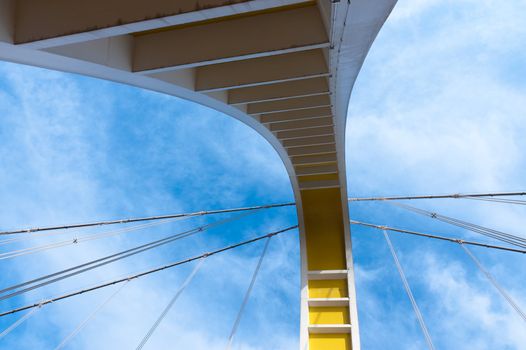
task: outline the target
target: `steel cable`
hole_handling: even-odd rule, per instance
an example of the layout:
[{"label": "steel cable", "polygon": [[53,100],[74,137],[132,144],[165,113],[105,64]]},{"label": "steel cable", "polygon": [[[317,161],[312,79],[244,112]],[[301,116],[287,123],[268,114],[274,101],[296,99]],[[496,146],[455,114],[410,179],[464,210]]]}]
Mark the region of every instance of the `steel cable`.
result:
[{"label": "steel cable", "polygon": [[418,321],[424,336],[429,349],[434,350],[434,346],[420,310],[413,295],[402,267],[399,261],[396,253],[389,237],[388,233],[384,229],[383,233],[396,266],[402,281],[405,290],[409,298]]},{"label": "steel cable", "polygon": [[525,205],[526,205],[526,201],[524,200],[509,199],[497,198],[495,198],[473,197],[467,196],[466,199],[476,200],[483,201],[494,202],[510,204]]},{"label": "steel cable", "polygon": [[496,280],[491,273],[484,268],[481,263],[464,244],[459,244],[467,255],[468,255],[478,268],[486,277],[489,281],[505,299],[508,303],[518,314],[522,318],[525,323],[526,321],[526,314],[522,310],[516,303],[512,298]]},{"label": "steel cable", "polygon": [[41,307],[37,308],[34,308],[21,317],[12,324],[10,326],[0,333],[0,340],[9,334],[24,322],[35,314],[40,308]]},{"label": "steel cable", "polygon": [[204,262],[207,257],[205,255],[198,263],[187,277],[176,293],[154,323],[147,333],[143,338],[139,344],[136,349],[141,350],[153,334],[159,325],[166,316],[177,300],[182,293],[193,279],[202,266]]},{"label": "steel cable", "polygon": [[253,273],[250,284],[245,294],[244,298],[237,315],[230,334],[226,348],[226,350],[230,350],[236,333],[238,328],[244,311],[249,299],[257,277],[259,273],[263,260],[267,252],[270,241],[272,236],[269,236],[265,243],[265,245],[259,259],[256,267]]},{"label": "steel cable", "polygon": [[[59,231],[57,232],[45,232],[43,233],[33,232],[28,235],[16,235],[12,238],[0,240],[0,246],[36,239],[44,238],[61,235],[64,235],[64,232]],[[96,233],[84,234],[85,236],[102,234],[103,233],[114,233],[127,232],[137,230],[142,228],[155,226],[173,222],[186,219],[191,217],[183,217],[181,218],[175,218],[157,221],[144,224],[141,224],[119,229]],[[79,233],[83,228],[79,228],[67,232],[71,234],[75,233]]]},{"label": "steel cable", "polygon": [[407,210],[447,223],[490,237],[522,248],[526,248],[526,238],[521,237],[496,230],[457,219],[449,217],[433,212],[413,207],[405,204],[393,202],[388,204],[394,205]]},{"label": "steel cable", "polygon": [[350,220],[351,225],[359,225],[374,228],[378,230],[384,230],[401,233],[413,235],[446,241],[454,243],[459,243],[487,248],[495,249],[512,252],[526,254],[526,250],[517,249],[478,242],[465,240],[464,239],[447,237],[431,234],[408,230],[396,228],[391,227],[383,225],[377,225],[354,220]]},{"label": "steel cable", "polygon": [[43,302],[23,306],[0,313],[0,317],[16,313],[62,300],[86,293],[130,280],[135,279],[181,265],[206,257],[207,257],[250,244],[266,238],[275,236],[292,230],[298,228],[298,225],[294,225],[271,233],[248,240],[224,247],[213,251],[189,258],[138,273],[130,275],[114,280],[83,289],[68,293],[42,301]]},{"label": "steel cable", "polygon": [[[11,258],[28,255],[39,252],[71,245],[75,245],[81,243],[118,235],[158,225],[172,222],[187,219],[188,217],[176,218],[145,224],[137,225],[132,227],[95,234],[88,234],[63,241],[43,245],[34,247],[30,247],[12,251],[0,253],[0,260],[10,259]],[[20,238],[35,238],[33,237],[17,237]]]},{"label": "steel cable", "polygon": [[102,309],[104,307],[126,286],[128,282],[125,282],[120,286],[109,296],[92,312],[88,316],[71,332],[67,335],[55,349],[58,350],[62,349],[79,333]]},{"label": "steel cable", "polygon": [[176,234],[145,244],[129,249],[101,258],[50,274],[39,277],[19,284],[4,288],[0,290],[0,294],[42,281],[45,281],[35,285],[21,289],[6,295],[0,296],[0,301],[11,298],[24,293],[62,280],[79,274],[140,253],[198,233],[209,229],[241,218],[251,214],[252,212],[244,213],[206,225],[202,226],[180,233]]},{"label": "steel cable", "polygon": [[161,220],[185,217],[190,217],[219,214],[266,209],[291,206],[295,205],[294,201],[289,203],[285,203],[265,205],[216,210],[204,211],[189,213],[172,214],[146,217],[102,221],[86,223],[63,225],[35,228],[19,229],[4,231],[0,231],[0,235],[10,235],[24,233],[31,233],[44,231],[61,230],[65,230],[75,228],[81,228],[99,226],[121,224],[146,221]]},{"label": "steel cable", "polygon": [[354,197],[348,198],[348,202],[365,201],[389,201],[408,200],[431,199],[445,199],[450,198],[455,199],[464,198],[469,199],[489,197],[514,196],[526,196],[526,192],[498,192],[496,193],[486,193],[464,194],[457,193],[455,194],[433,195],[404,196],[398,196],[376,197]]}]

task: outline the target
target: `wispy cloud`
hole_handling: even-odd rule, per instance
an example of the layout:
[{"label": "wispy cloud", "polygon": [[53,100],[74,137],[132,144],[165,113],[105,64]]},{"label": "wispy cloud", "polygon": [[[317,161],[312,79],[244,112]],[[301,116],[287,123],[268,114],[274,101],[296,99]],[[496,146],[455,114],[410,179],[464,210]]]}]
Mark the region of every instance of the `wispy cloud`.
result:
[{"label": "wispy cloud", "polygon": [[[525,132],[526,101],[524,97],[524,79],[517,79],[525,70],[524,59],[526,52],[522,44],[526,39],[524,1],[510,1],[505,4],[488,1],[400,1],[374,46],[356,86],[351,102],[347,134],[348,174],[351,194],[411,194],[522,190],[526,173]],[[524,324],[455,245],[427,242],[423,239],[396,237],[395,242],[437,347],[461,349],[522,349],[524,342]],[[367,230],[356,228],[354,234],[356,259],[359,267],[358,286],[363,346],[374,349],[424,347],[423,340],[381,236],[367,236]],[[524,236],[524,208],[458,200],[413,203],[445,214]],[[465,235],[473,239],[484,240],[480,236],[408,214],[382,204],[368,205],[352,206],[351,215],[397,226],[452,235]],[[521,258],[477,249],[476,254],[523,306],[526,301],[526,291],[522,282],[526,276],[518,267],[524,264]]]},{"label": "wispy cloud", "polygon": [[[2,226],[6,228],[159,213],[169,213],[291,200],[291,193],[284,167],[271,147],[240,123],[216,112],[165,96],[104,82],[9,64],[2,64],[2,125],[1,172]],[[260,251],[259,245],[210,259],[152,340],[151,348],[165,348],[168,343],[184,349],[222,349]],[[299,308],[299,263],[297,233],[274,239],[237,340],[245,349],[290,349],[296,343]],[[189,271],[186,267],[130,283],[119,295],[71,344],[71,348],[86,349],[134,348]],[[81,277],[36,291],[16,300],[18,305],[175,260],[280,228],[295,221],[293,209],[256,214],[253,220],[244,220],[228,228],[219,228],[200,236],[178,242],[177,248],[166,248],[99,269]],[[172,233],[195,224],[195,220],[152,228],[118,237],[53,250],[3,262],[12,273],[3,275],[0,283],[7,285],[76,264]],[[111,290],[105,290],[44,308],[0,344],[1,349],[19,349],[52,348],[104,299]],[[41,239],[19,245],[3,246],[4,250],[33,245],[49,241]],[[90,230],[53,238],[59,240],[100,230]],[[275,336],[264,341],[254,340],[272,329]],[[1,320],[4,327],[17,317]],[[277,333],[270,325],[282,325]],[[257,325],[256,329],[246,328],[246,324]],[[4,309],[16,303],[4,303]]]}]

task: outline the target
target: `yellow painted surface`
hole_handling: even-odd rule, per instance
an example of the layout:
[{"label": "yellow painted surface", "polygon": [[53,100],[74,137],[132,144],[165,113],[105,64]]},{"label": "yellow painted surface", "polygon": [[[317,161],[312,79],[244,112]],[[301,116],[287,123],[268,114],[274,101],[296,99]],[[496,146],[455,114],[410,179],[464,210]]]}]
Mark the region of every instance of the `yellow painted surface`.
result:
[{"label": "yellow painted surface", "polygon": [[317,175],[302,175],[298,176],[298,178],[299,182],[312,181],[319,181],[334,180],[338,180],[338,174],[321,174]]},{"label": "yellow painted surface", "polygon": [[[329,189],[306,190],[301,192],[305,230],[307,265],[309,271],[318,270],[343,270],[347,268],[346,257],[341,193],[339,188],[327,188]],[[348,297],[348,287],[346,279],[334,279],[330,280],[308,280],[308,287],[309,298],[335,298]],[[342,307],[309,307],[309,318],[310,324],[350,324],[349,307]],[[309,350],[351,350],[351,339],[349,334],[309,334]],[[327,180],[328,178],[319,178],[315,175],[315,180]],[[308,176],[308,180],[314,180],[313,176]]]},{"label": "yellow painted surface", "polygon": [[309,350],[351,350],[351,340],[349,334],[310,334],[309,339]]},{"label": "yellow painted surface", "polygon": [[308,270],[331,270],[346,269],[345,243],[340,188],[328,188],[327,189],[305,190],[301,192],[306,236],[307,258]]},{"label": "yellow painted surface", "polygon": [[348,297],[348,291],[347,280],[309,280],[308,283],[309,294],[309,298],[337,298]]},{"label": "yellow painted surface", "polygon": [[348,307],[341,306],[343,307],[309,307],[309,316],[310,324],[349,324],[349,311]]}]

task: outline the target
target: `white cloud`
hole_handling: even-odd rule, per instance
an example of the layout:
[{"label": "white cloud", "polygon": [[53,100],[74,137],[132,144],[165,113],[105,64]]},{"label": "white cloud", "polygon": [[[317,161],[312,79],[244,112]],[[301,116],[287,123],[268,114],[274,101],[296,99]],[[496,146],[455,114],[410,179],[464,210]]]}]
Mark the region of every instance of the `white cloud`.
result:
[{"label": "white cloud", "polygon": [[[347,133],[348,182],[351,194],[382,195],[524,190],[526,171],[526,138],[526,104],[524,82],[515,75],[524,73],[525,5],[523,1],[496,2],[492,1],[408,1],[401,0],[375,44],[359,78],[351,101]],[[437,347],[447,349],[522,349],[524,342],[524,324],[456,247],[414,238],[400,237],[395,244]],[[355,249],[362,272],[357,274],[363,346],[380,349],[389,346],[396,348],[424,347],[422,336],[382,240],[375,238],[364,238],[365,231],[353,234],[367,254]],[[437,201],[410,203],[448,215],[523,236],[526,222],[523,207],[470,201]],[[477,254],[485,265],[514,297],[519,304],[525,306],[526,294],[522,257],[476,250]],[[395,211],[383,204],[354,209],[352,213],[369,219],[422,231],[458,235],[460,230]],[[486,240],[475,234],[462,232],[472,239]]]}]

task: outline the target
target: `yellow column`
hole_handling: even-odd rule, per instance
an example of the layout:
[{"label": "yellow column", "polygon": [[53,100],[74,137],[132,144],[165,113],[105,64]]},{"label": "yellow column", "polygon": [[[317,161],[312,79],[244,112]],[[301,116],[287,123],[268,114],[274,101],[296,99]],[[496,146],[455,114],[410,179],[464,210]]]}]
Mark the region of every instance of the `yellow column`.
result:
[{"label": "yellow column", "polygon": [[309,328],[309,350],[351,350],[351,319],[348,277],[344,220],[342,208],[341,192],[339,188],[324,188],[301,191],[303,215],[304,220],[308,292]]}]

